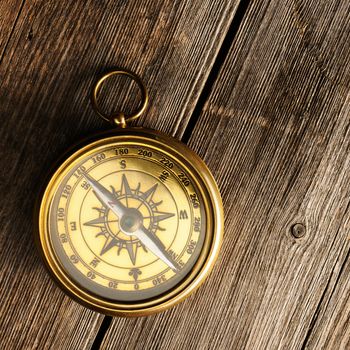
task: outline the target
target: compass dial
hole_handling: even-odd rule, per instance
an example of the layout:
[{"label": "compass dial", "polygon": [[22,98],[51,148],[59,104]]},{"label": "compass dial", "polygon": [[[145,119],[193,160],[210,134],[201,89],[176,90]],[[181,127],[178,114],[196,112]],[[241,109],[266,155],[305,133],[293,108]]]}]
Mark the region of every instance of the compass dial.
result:
[{"label": "compass dial", "polygon": [[57,280],[78,297],[106,303],[112,309],[114,304],[121,308],[134,309],[136,305],[151,306],[176,294],[190,285],[204,266],[213,242],[212,226],[213,216],[208,205],[208,193],[194,167],[181,154],[160,146],[158,141],[140,137],[133,137],[117,136],[102,139],[79,150],[66,160],[52,178],[46,190],[40,211],[41,221],[40,240],[45,257]]}]

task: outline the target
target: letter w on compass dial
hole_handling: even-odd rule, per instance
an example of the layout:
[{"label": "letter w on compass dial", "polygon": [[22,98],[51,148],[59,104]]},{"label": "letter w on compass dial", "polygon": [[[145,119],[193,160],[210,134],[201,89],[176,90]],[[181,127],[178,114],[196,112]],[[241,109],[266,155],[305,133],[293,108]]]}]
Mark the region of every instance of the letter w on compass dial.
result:
[{"label": "letter w on compass dial", "polygon": [[94,207],[98,216],[92,220],[84,223],[84,225],[97,227],[101,228],[101,232],[97,233],[96,237],[104,236],[105,242],[100,253],[101,256],[113,248],[118,256],[123,249],[126,249],[133,265],[136,265],[137,255],[139,248],[146,252],[149,251],[165,263],[174,270],[178,270],[178,266],[167,251],[161,240],[157,234],[164,230],[160,225],[161,222],[174,216],[174,213],[163,212],[158,210],[163,201],[154,202],[153,198],[158,186],[157,183],[152,186],[143,192],[141,188],[141,182],[134,190],[130,186],[127,177],[123,174],[119,190],[111,186],[111,192],[104,187],[85,172],[84,176],[102,205],[102,207]]}]

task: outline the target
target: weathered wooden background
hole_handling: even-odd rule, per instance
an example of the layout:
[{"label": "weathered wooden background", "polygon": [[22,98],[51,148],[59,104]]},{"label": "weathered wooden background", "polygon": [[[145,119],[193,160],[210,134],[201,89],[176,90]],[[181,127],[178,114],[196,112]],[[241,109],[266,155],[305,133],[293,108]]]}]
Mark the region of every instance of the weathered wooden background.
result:
[{"label": "weathered wooden background", "polygon": [[[1,269],[0,339],[1,349],[267,349],[350,349],[350,2],[346,0],[237,0],[147,1],[107,0],[67,1],[0,0],[0,111]],[[218,262],[209,279],[191,298],[171,310],[151,317],[130,319],[104,317],[73,302],[55,286],[40,263],[32,239],[33,224],[32,213],[40,182],[54,160],[70,145],[85,136],[108,127],[93,114],[89,101],[89,94],[93,83],[101,72],[116,65],[135,70],[146,83],[150,92],[150,107],[137,124],[162,130],[182,139],[204,158],[218,180],[225,206],[226,226],[223,248]],[[132,108],[132,94],[121,94],[115,81],[114,88],[104,94],[106,105],[123,104]]]}]

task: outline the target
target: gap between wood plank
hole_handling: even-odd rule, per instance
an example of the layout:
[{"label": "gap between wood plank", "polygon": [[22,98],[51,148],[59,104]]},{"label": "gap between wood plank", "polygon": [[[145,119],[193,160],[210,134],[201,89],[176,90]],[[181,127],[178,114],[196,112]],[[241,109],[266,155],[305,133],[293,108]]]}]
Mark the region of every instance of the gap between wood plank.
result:
[{"label": "gap between wood plank", "polygon": [[0,58],[0,65],[1,65],[7,49],[9,43],[13,34],[19,18],[22,12],[25,2],[25,0],[23,0],[21,4],[17,15],[14,21],[14,23],[11,30],[6,42],[4,46],[3,52],[1,53]]},{"label": "gap between wood plank", "polygon": [[[307,333],[301,347],[302,350],[305,350],[307,346],[310,337],[313,331],[315,326],[324,300],[327,294],[327,291],[331,282],[334,271],[336,267],[336,264],[335,264],[326,285],[313,316]],[[342,276],[344,270],[347,263],[350,258],[350,249],[347,253],[345,258],[341,266],[337,277],[334,283],[332,290],[329,295],[328,299],[331,300],[332,296],[335,291],[341,276]],[[341,223],[343,222],[345,216],[348,212],[350,207],[350,200],[347,205],[347,207],[342,218]],[[338,228],[341,229],[341,227]]]},{"label": "gap between wood plank", "polygon": [[242,0],[239,4],[236,11],[227,33],[220,48],[211,70],[201,92],[192,114],[189,120],[181,139],[184,143],[188,143],[193,130],[198,120],[202,110],[211,93],[214,84],[219,74],[221,68],[227,56],[229,50],[233,42],[247,10],[251,0]]},{"label": "gap between wood plank", "polygon": [[113,318],[112,316],[104,316],[103,320],[95,338],[93,343],[91,347],[91,350],[96,350],[100,349],[100,347],[104,338],[105,335],[109,328]]},{"label": "gap between wood plank", "polygon": [[[184,133],[181,139],[184,143],[188,143],[192,132],[198,120],[205,103],[210,95],[213,86],[219,74],[221,68],[225,60],[227,55],[245,15],[249,6],[250,0],[242,0],[239,4],[236,11],[222,44],[216,57],[207,79],[201,92],[192,114],[185,129]],[[102,323],[92,345],[91,349],[96,350],[100,349],[100,347],[113,319],[111,316],[104,316]]]}]

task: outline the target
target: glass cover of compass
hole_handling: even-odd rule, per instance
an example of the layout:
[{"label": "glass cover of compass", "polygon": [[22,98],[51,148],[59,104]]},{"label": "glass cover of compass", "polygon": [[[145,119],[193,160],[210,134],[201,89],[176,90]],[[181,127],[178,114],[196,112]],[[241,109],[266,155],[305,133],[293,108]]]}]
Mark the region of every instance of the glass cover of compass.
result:
[{"label": "glass cover of compass", "polygon": [[185,145],[159,132],[141,128],[126,128],[91,139],[78,146],[54,172],[44,192],[40,202],[38,239],[39,247],[47,267],[61,287],[78,301],[98,311],[113,315],[145,315],[162,310],[175,304],[188,295],[201,283],[210,270],[217,256],[222,234],[222,208],[220,196],[213,178],[201,159]]}]

